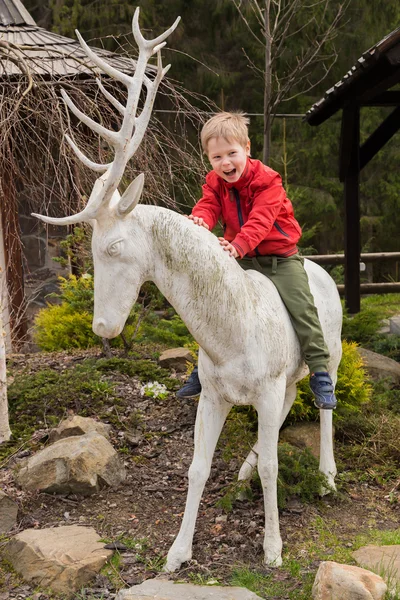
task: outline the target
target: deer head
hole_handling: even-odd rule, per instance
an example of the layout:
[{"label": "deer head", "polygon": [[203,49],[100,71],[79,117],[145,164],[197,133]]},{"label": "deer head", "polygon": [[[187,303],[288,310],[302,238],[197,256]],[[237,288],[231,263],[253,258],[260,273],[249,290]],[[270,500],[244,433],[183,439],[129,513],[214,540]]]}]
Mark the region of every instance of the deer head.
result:
[{"label": "deer head", "polygon": [[[133,35],[139,49],[139,54],[134,75],[130,76],[112,67],[87,46],[80,34],[76,31],[79,42],[89,58],[106,74],[127,87],[127,99],[125,107],[111,94],[106,90],[98,78],[97,84],[104,95],[122,116],[122,124],[119,131],[111,131],[84,114],[73,102],[65,91],[61,91],[64,102],[74,115],[101,137],[114,149],[114,160],[107,164],[95,163],[82,153],[70,136],[66,135],[66,140],[80,160],[89,168],[102,174],[95,182],[86,207],[79,213],[62,218],[54,218],[33,213],[37,217],[47,223],[58,225],[68,225],[80,222],[90,222],[93,226],[92,246],[95,274],[95,303],[93,325],[94,332],[103,337],[113,337],[120,333],[141,285],[147,276],[143,271],[136,280],[129,281],[126,270],[126,262],[124,258],[128,253],[123,248],[124,244],[132,246],[127,223],[131,212],[138,203],[142,193],[144,178],[143,172],[130,184],[121,197],[118,191],[118,186],[123,176],[127,164],[140,145],[148,124],[159,84],[171,66],[162,67],[161,50],[166,44],[165,40],[175,29],[179,22],[180,16],[169,29],[155,39],[146,40],[139,29],[139,8],[135,9],[132,25]],[[154,80],[145,73],[149,59],[157,53],[157,67]],[[146,96],[143,108],[138,115],[138,105],[143,85],[146,89]],[[108,300],[119,296],[119,303],[111,302]],[[129,284],[132,289],[129,293],[125,286]]]}]

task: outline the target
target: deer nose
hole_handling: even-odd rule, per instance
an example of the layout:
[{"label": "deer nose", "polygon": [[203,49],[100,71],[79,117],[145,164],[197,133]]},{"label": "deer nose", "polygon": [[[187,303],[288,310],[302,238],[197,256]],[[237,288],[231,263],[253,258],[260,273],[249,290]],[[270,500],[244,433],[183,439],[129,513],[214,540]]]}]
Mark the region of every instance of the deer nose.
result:
[{"label": "deer nose", "polygon": [[95,333],[101,337],[103,337],[104,331],[105,333],[106,323],[105,319],[101,318],[97,318],[93,323],[93,329]]}]

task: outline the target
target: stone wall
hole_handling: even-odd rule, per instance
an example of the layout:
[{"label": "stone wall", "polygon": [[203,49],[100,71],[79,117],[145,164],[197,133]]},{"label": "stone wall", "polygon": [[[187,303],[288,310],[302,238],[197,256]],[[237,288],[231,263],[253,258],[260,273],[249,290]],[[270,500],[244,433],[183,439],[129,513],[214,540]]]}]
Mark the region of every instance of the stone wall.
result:
[{"label": "stone wall", "polygon": [[[67,228],[50,225],[46,226],[36,218],[31,216],[28,211],[28,207],[20,206],[19,219],[23,249],[23,262],[25,295],[28,303],[27,308],[28,332],[31,333],[34,317],[39,310],[46,306],[48,302],[55,303],[56,299],[47,297],[52,293],[58,291],[58,277],[67,275],[68,271],[52,258],[63,256],[60,241],[65,238],[68,232]],[[28,346],[27,350],[34,350],[30,343],[31,335],[29,335]]]}]

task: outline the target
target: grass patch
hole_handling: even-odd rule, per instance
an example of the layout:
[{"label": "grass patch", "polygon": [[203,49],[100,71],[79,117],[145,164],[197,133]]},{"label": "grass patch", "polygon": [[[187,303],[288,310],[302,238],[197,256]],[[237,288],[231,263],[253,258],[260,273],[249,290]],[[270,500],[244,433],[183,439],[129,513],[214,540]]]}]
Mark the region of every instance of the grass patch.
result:
[{"label": "grass patch", "polygon": [[[357,343],[373,350],[372,346],[381,325],[382,320],[389,318],[394,315],[399,314],[400,298],[400,294],[387,294],[383,295],[373,295],[365,297],[361,299],[361,311],[355,315],[344,314],[342,334],[345,339],[357,342]],[[378,335],[378,340],[382,337]]]}]

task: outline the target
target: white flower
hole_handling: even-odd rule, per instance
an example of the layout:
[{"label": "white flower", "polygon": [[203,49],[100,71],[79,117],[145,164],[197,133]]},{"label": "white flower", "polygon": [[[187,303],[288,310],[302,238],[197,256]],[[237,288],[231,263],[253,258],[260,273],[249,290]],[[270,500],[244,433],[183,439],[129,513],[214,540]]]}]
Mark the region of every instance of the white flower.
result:
[{"label": "white flower", "polygon": [[165,398],[168,394],[166,386],[156,381],[151,381],[143,385],[140,389],[140,393],[142,397],[144,396],[156,398]]}]

